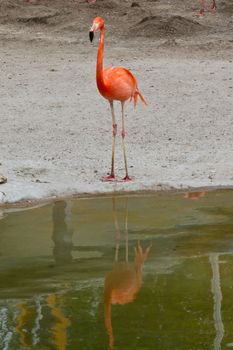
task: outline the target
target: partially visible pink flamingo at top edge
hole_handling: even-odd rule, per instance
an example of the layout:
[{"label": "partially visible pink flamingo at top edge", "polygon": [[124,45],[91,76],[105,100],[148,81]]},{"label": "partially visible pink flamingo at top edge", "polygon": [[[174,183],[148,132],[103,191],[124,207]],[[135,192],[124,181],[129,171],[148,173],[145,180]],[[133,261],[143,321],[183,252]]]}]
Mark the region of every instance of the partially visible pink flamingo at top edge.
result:
[{"label": "partially visible pink flamingo at top edge", "polygon": [[[201,7],[200,11],[196,14],[196,16],[201,17],[203,17],[205,14],[205,0],[200,0],[201,2]],[[212,3],[211,10],[214,11],[217,9],[216,0],[212,0]]]},{"label": "partially visible pink flamingo at top edge", "polygon": [[[85,0],[90,4],[92,4],[96,2],[96,0]],[[26,1],[30,4],[33,4],[33,0],[28,0]]]},{"label": "partially visible pink flamingo at top edge", "polygon": [[[195,15],[202,18],[205,14],[205,0],[200,0],[201,2],[201,7],[200,11]],[[212,0],[212,3],[211,10],[214,11],[217,9],[216,0]],[[93,4],[97,1],[95,0],[86,0],[89,4]],[[33,3],[33,0],[27,0],[28,3],[31,4]]]}]

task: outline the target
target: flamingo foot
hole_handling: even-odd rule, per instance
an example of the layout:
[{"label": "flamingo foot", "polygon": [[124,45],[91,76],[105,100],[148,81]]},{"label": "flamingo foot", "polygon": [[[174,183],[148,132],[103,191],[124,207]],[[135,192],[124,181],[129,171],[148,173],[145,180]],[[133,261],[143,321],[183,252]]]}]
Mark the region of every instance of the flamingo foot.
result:
[{"label": "flamingo foot", "polygon": [[211,7],[211,9],[213,12],[216,11],[217,7],[216,8],[216,4],[213,4]]},{"label": "flamingo foot", "polygon": [[195,16],[200,17],[204,17],[205,15],[205,13],[203,9],[201,10],[197,13],[196,14]]},{"label": "flamingo foot", "polygon": [[132,178],[127,175],[121,179],[121,182],[129,182],[133,181]]},{"label": "flamingo foot", "polygon": [[114,182],[115,180],[115,176],[111,174],[112,175],[109,175],[102,177],[102,181],[105,182]]}]

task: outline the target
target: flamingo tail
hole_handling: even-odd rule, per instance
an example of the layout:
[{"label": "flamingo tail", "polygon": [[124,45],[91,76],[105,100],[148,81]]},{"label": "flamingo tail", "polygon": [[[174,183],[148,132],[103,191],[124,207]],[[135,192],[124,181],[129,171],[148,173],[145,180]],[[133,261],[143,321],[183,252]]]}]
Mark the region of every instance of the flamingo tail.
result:
[{"label": "flamingo tail", "polygon": [[133,96],[134,100],[134,106],[135,108],[137,103],[138,97],[139,96],[142,102],[147,106],[147,103],[145,99],[139,90],[138,87],[137,87]]}]

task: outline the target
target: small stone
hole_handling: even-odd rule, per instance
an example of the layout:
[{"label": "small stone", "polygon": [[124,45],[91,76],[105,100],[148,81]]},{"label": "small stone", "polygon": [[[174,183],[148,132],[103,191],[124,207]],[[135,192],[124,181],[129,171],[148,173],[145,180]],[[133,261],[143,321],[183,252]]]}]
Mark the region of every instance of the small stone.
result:
[{"label": "small stone", "polygon": [[7,182],[7,178],[4,176],[0,174],[0,184],[3,184]]},{"label": "small stone", "polygon": [[137,2],[133,2],[131,5],[131,7],[140,7],[140,6]]}]

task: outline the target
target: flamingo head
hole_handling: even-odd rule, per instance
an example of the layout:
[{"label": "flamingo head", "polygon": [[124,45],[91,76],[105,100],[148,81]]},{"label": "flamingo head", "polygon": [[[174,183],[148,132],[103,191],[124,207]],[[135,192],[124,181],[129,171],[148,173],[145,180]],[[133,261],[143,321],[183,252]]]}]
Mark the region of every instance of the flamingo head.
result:
[{"label": "flamingo head", "polygon": [[104,21],[101,17],[98,17],[94,18],[92,25],[89,32],[89,37],[91,42],[92,42],[94,37],[94,34],[99,28],[101,31],[104,27]]}]

